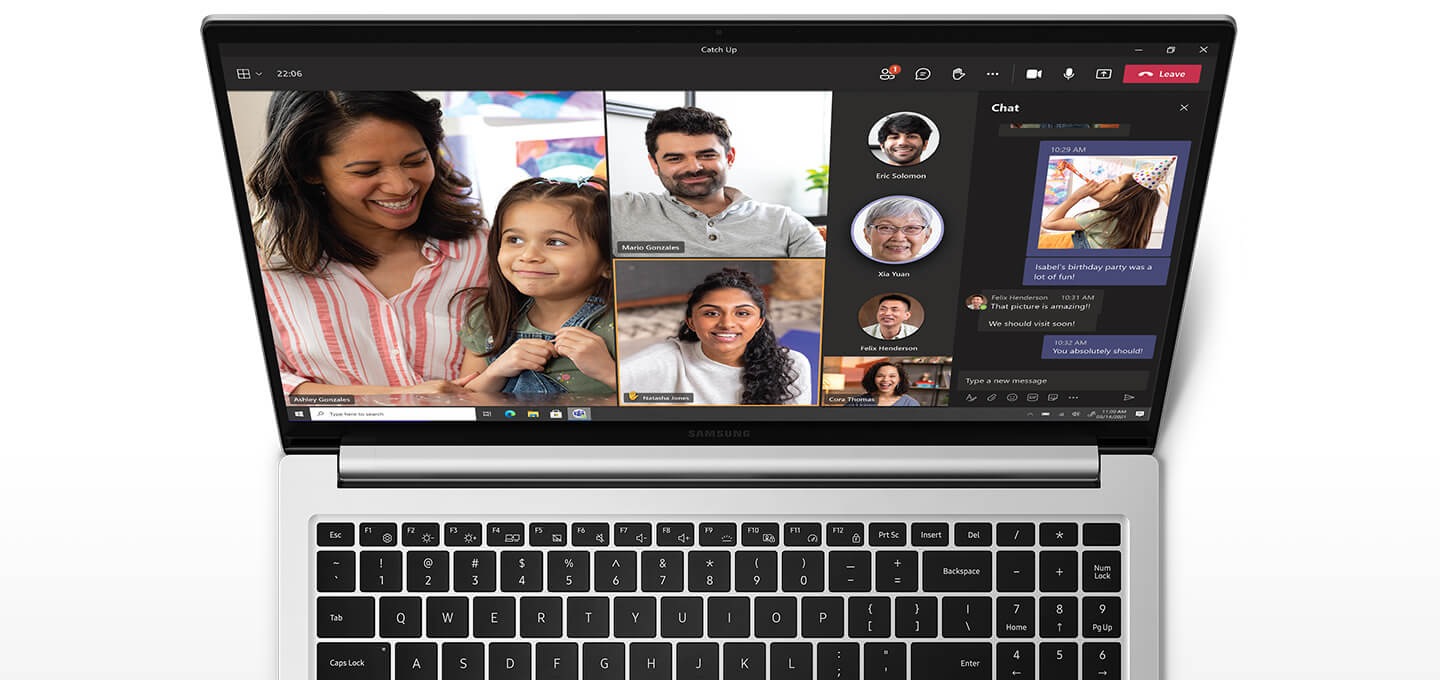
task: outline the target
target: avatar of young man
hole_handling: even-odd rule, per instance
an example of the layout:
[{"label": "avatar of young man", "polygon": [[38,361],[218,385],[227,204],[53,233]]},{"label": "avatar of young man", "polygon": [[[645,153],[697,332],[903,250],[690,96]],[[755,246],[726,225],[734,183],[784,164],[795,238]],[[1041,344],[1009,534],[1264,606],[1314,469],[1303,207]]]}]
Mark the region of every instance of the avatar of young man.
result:
[{"label": "avatar of young man", "polygon": [[[759,203],[734,187],[727,186],[727,173],[736,159],[736,150],[730,146],[730,128],[724,119],[696,107],[678,107],[658,112],[647,126],[645,135],[650,165],[666,191],[662,193],[624,193],[611,197],[612,225],[619,256],[728,257],[762,258],[825,257],[825,243],[818,230],[796,211],[784,205]],[[658,248],[663,242],[682,242],[684,251]]]},{"label": "avatar of young man", "polygon": [[897,294],[889,294],[881,298],[876,311],[876,324],[864,327],[862,331],[875,338],[885,340],[893,340],[905,338],[917,331],[918,327],[904,323],[912,317],[910,298]]},{"label": "avatar of young man", "polygon": [[887,118],[880,127],[877,133],[877,138],[886,163],[896,166],[912,166],[921,163],[923,154],[927,147],[932,133],[932,127],[922,118],[910,113],[898,113]]}]

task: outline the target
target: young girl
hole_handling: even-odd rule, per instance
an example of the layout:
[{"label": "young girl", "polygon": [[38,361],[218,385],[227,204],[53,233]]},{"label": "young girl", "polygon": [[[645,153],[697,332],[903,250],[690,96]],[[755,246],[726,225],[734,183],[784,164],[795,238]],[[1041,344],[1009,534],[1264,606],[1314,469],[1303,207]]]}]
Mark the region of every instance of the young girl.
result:
[{"label": "young girl", "polygon": [[490,288],[465,290],[475,298],[467,311],[461,338],[467,350],[461,372],[483,371],[465,386],[475,391],[520,394],[559,394],[609,395],[615,393],[614,318],[611,300],[611,235],[605,181],[594,177],[578,182],[530,179],[517,183],[500,199],[487,243]]},{"label": "young girl", "polygon": [[[1136,173],[1128,173],[1116,179],[1098,182],[1087,179],[1085,184],[1076,188],[1042,220],[1041,229],[1068,233],[1040,234],[1038,248],[1079,248],[1142,249],[1147,247],[1157,212],[1165,197],[1165,179],[1176,158],[1172,157]],[[1069,217],[1065,216],[1084,197],[1093,197],[1100,207]]]}]

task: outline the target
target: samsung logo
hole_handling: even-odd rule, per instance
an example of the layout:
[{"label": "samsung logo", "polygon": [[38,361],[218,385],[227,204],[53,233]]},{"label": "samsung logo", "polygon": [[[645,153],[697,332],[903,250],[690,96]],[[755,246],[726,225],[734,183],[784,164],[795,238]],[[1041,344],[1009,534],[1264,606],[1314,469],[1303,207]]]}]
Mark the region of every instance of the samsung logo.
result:
[{"label": "samsung logo", "polygon": [[751,437],[751,431],[747,429],[726,429],[694,430],[687,430],[687,434],[689,438],[724,438],[728,439],[747,438]]}]

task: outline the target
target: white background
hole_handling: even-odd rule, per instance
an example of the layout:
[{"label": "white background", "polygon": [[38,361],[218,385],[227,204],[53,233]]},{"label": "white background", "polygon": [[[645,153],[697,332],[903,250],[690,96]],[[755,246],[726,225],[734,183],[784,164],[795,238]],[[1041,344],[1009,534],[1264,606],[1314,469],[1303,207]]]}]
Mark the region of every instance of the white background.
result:
[{"label": "white background", "polygon": [[[907,11],[1228,12],[1241,26],[1160,445],[1166,501],[1165,669],[1169,678],[1435,678],[1440,603],[1436,377],[1434,165],[1434,19],[1386,2],[1258,6],[1254,3],[1054,2],[959,4],[911,0]],[[199,34],[203,13],[326,10],[329,2],[234,2],[158,11],[134,4],[27,3],[4,17],[3,54],[3,267],[3,457],[0,463],[0,665],[4,678],[258,678],[274,676],[276,471],[279,452]],[[406,4],[350,0],[344,11],[478,11],[481,3]],[[705,9],[736,12],[805,11],[808,4],[765,1],[706,4]],[[601,2],[546,2],[556,12],[596,13]],[[684,11],[677,5],[626,3],[630,11]],[[831,12],[860,12],[877,5],[838,2]]]}]

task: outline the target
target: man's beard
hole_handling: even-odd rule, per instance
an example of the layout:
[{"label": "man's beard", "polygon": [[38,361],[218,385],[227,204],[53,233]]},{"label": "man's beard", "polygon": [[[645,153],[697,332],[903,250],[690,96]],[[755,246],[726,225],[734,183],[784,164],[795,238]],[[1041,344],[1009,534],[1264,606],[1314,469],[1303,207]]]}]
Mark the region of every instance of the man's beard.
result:
[{"label": "man's beard", "polygon": [[[723,178],[718,173],[707,171],[706,172],[688,173],[678,175],[662,181],[668,191],[674,196],[686,198],[704,198],[723,189]],[[682,180],[707,176],[711,181],[698,184],[686,184]]]},{"label": "man's beard", "polygon": [[917,160],[923,151],[918,147],[910,146],[910,156],[903,159],[897,156],[893,148],[888,148],[884,149],[886,156],[894,163],[902,165],[911,163]]}]

